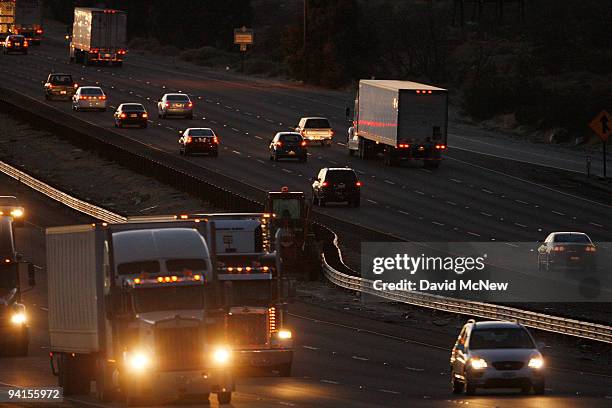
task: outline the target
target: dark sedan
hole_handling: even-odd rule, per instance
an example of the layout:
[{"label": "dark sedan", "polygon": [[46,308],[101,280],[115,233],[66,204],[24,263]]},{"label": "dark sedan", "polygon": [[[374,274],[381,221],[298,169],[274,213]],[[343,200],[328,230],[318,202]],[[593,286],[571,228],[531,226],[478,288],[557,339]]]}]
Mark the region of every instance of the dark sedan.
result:
[{"label": "dark sedan", "polygon": [[135,125],[141,128],[147,128],[148,114],[144,106],[139,103],[122,103],[117,109],[114,114],[115,127],[121,128],[127,125]]},{"label": "dark sedan", "polygon": [[300,134],[295,132],[278,132],[270,142],[269,149],[269,156],[270,160],[277,161],[282,158],[297,159],[301,162],[307,162],[307,151],[306,142]]},{"label": "dark sedan", "polygon": [[179,153],[186,156],[197,153],[201,153],[208,154],[214,157],[218,157],[219,139],[212,129],[208,128],[189,128],[182,132],[179,141]]}]

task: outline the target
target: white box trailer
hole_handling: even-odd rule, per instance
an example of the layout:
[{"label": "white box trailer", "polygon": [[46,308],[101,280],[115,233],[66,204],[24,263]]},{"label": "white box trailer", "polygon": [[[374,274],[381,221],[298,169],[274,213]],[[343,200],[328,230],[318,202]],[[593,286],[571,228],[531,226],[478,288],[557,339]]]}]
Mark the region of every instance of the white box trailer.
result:
[{"label": "white box trailer", "polygon": [[70,52],[71,61],[86,64],[100,62],[121,65],[126,52],[127,31],[127,13],[122,10],[76,7],[74,11],[74,19]]},{"label": "white box trailer", "polygon": [[351,155],[358,153],[361,158],[368,159],[382,153],[386,164],[393,165],[404,159],[417,159],[424,160],[426,165],[434,167],[438,166],[447,147],[448,105],[448,93],[446,89],[408,81],[384,80],[361,80],[355,104],[354,126],[349,132],[348,148]]},{"label": "white box trailer", "polygon": [[13,28],[13,33],[23,35],[27,38],[34,44],[40,44],[41,38],[43,33],[42,12],[42,0],[16,0],[15,7],[15,24]]},{"label": "white box trailer", "polygon": [[5,36],[11,33],[15,22],[15,6],[16,8],[15,0],[0,1],[0,37],[1,35],[0,42],[5,40]]}]

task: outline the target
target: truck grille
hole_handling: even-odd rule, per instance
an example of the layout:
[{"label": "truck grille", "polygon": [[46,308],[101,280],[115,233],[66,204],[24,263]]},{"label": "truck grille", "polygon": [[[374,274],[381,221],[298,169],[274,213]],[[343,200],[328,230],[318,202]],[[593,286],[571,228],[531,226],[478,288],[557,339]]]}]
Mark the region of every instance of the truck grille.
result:
[{"label": "truck grille", "polygon": [[231,343],[238,346],[266,344],[267,340],[267,321],[266,314],[262,313],[255,313],[237,314],[233,313],[229,319],[229,336]]},{"label": "truck grille", "polygon": [[493,367],[498,370],[504,371],[507,370],[518,370],[522,368],[523,368],[524,364],[523,362],[517,361],[501,361],[499,362],[495,362],[493,363]]},{"label": "truck grille", "polygon": [[189,327],[156,328],[155,334],[156,354],[158,358],[159,367],[160,371],[174,371],[196,369],[202,368],[204,360],[204,341],[201,328],[196,326]]}]

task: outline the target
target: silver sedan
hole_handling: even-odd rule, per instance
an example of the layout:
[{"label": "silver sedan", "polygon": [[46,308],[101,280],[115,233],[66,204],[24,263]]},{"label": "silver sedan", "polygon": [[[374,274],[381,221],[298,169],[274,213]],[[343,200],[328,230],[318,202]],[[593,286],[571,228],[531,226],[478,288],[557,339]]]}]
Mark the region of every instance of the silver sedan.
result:
[{"label": "silver sedan", "polygon": [[100,87],[90,86],[84,86],[78,88],[75,94],[72,98],[72,109],[76,111],[83,110],[95,110],[106,111],[107,105],[107,97],[104,92]]}]

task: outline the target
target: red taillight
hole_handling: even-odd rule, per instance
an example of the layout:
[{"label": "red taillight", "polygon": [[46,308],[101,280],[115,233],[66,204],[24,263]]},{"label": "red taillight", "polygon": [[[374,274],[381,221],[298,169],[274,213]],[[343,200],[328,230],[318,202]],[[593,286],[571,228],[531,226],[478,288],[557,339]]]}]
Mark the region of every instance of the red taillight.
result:
[{"label": "red taillight", "polygon": [[75,89],[78,88],[78,84],[77,83],[73,83],[75,84],[73,85]]},{"label": "red taillight", "polygon": [[328,186],[328,182],[327,181],[323,181],[321,184],[322,187],[326,187]]},{"label": "red taillight", "polygon": [[37,29],[36,32],[38,34],[43,34],[43,30],[41,29]]},{"label": "red taillight", "polygon": [[303,147],[307,145],[306,141],[303,141],[299,144]]},{"label": "red taillight", "polygon": [[103,96],[99,96],[98,99],[102,100],[106,100],[106,95],[101,95]]},{"label": "red taillight", "polygon": [[192,137],[188,136],[186,139],[186,143],[191,143],[192,141]]},{"label": "red taillight", "polygon": [[193,103],[191,102],[189,102],[188,105],[189,108],[193,107]]},{"label": "red taillight", "polygon": [[8,42],[7,45],[7,47],[12,47],[12,42]]},{"label": "red taillight", "polygon": [[437,144],[436,143],[435,148],[440,150],[444,150],[446,149],[446,145],[442,144]]},{"label": "red taillight", "polygon": [[410,148],[410,144],[406,144],[400,143],[398,146],[398,148]]},{"label": "red taillight", "polygon": [[275,143],[276,148],[277,147],[281,147],[282,146],[282,142],[278,141]]},{"label": "red taillight", "polygon": [[560,245],[559,245],[552,247],[553,252],[561,252],[565,251],[565,247]]},{"label": "red taillight", "polygon": [[30,46],[29,45],[27,41],[24,41],[24,42],[23,46],[26,47]]},{"label": "red taillight", "polygon": [[585,248],[586,252],[596,252],[596,250],[597,250],[595,246],[590,245]]},{"label": "red taillight", "polygon": [[80,100],[84,100],[88,98],[87,97],[83,95],[80,95],[79,98]]},{"label": "red taillight", "polygon": [[127,116],[127,114],[125,113],[121,113],[120,116],[120,118],[126,118]]},{"label": "red taillight", "polygon": [[148,118],[148,114],[145,112],[143,113],[142,114],[142,118]]},{"label": "red taillight", "polygon": [[362,186],[362,182],[360,181],[358,181],[354,184],[358,187],[361,187]]},{"label": "red taillight", "polygon": [[49,88],[53,88],[53,84],[49,83],[48,83],[45,85]]},{"label": "red taillight", "polygon": [[169,101],[168,103],[167,101],[165,104],[166,107],[169,107],[170,105]]},{"label": "red taillight", "polygon": [[213,142],[214,144],[218,144],[218,140],[217,136],[214,136],[213,138]]},{"label": "red taillight", "polygon": [[334,130],[333,129],[330,131],[332,136],[336,135],[335,134]]}]

